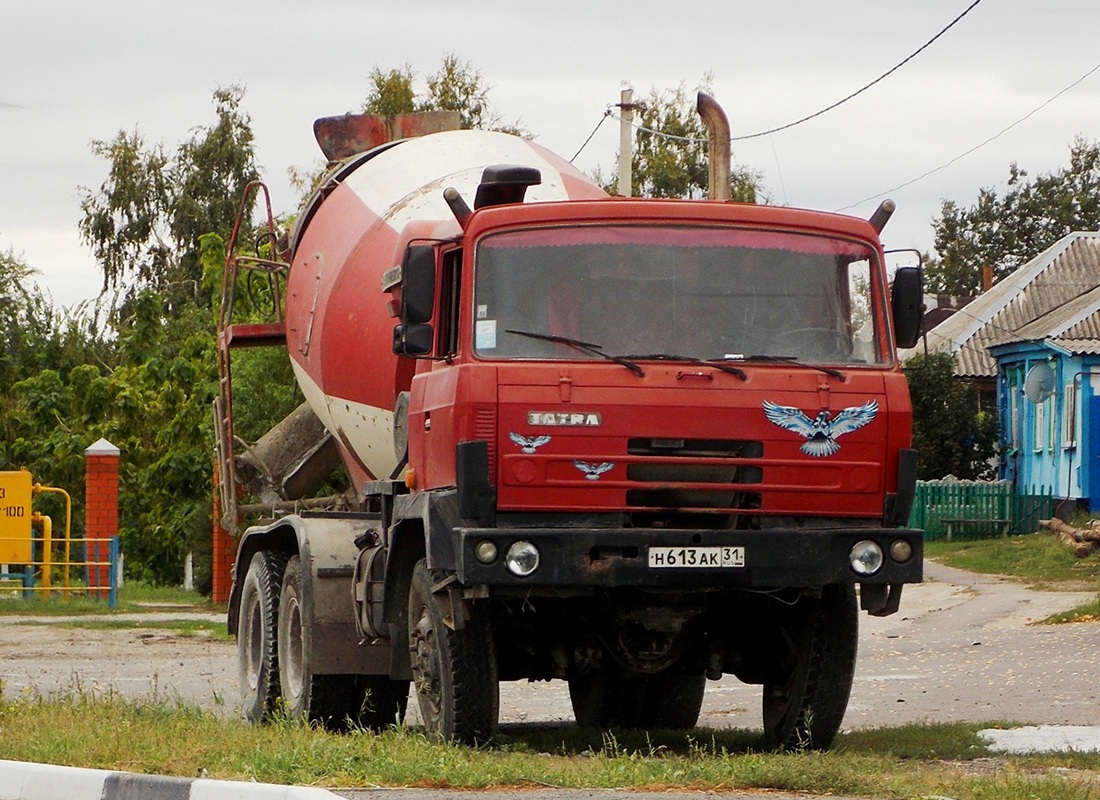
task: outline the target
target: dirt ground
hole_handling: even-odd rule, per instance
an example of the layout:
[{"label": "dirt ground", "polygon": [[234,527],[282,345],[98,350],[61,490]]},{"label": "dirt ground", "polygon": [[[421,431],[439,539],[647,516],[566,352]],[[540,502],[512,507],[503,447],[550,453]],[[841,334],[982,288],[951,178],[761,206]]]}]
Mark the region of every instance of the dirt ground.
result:
[{"label": "dirt ground", "polygon": [[[906,588],[899,614],[879,620],[861,614],[860,654],[851,701],[843,726],[849,730],[924,721],[1010,721],[1078,725],[1100,725],[1100,622],[1037,626],[1030,623],[1094,598],[1094,593],[1033,592],[1014,582],[926,564],[926,583]],[[238,714],[235,643],[153,629],[85,630],[62,626],[57,619],[0,616],[0,680],[8,698],[27,691],[45,694],[72,691],[175,698],[229,715]],[[501,722],[535,724],[573,719],[564,682],[502,684]],[[700,725],[712,727],[759,728],[760,690],[728,677],[708,685]],[[197,616],[167,611],[141,616],[145,619]]]}]

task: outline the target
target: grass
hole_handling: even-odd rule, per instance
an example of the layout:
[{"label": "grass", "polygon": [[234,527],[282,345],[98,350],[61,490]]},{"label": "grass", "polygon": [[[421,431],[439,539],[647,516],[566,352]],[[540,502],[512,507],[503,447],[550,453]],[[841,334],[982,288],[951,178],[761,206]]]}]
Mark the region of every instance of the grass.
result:
[{"label": "grass", "polygon": [[1097,597],[1088,603],[1050,617],[1042,621],[1051,624],[1100,621],[1100,554],[1094,553],[1080,559],[1063,543],[1049,533],[1037,533],[1029,535],[964,542],[925,542],[925,555],[936,562],[978,573],[1009,576],[1025,582],[1032,588],[1049,591],[1098,591]]},{"label": "grass", "polygon": [[83,586],[70,587],[68,598],[62,598],[59,583],[55,581],[53,596],[47,599],[38,594],[30,599],[24,599],[20,590],[0,592],[0,615],[78,615],[135,613],[161,611],[222,611],[224,607],[214,606],[209,599],[193,591],[186,591],[181,588],[156,586],[140,582],[128,582],[119,588],[117,607],[113,610],[108,608],[106,599],[99,600],[87,595]]},{"label": "grass", "polygon": [[[960,800],[1071,800],[1100,799],[1100,754],[1069,753],[1037,756],[995,756],[976,735],[984,727],[1011,727],[1011,723],[917,725],[842,733],[828,753],[767,753],[757,731],[700,729],[689,732],[605,732],[568,726],[509,725],[490,743],[474,748],[436,743],[415,730],[401,727],[376,735],[361,730],[337,735],[287,720],[259,728],[164,697],[138,700],[77,689],[55,696],[0,697],[1,758],[158,774],[342,788],[386,786],[463,789],[560,787],[731,793],[759,790],[880,798],[950,797]],[[1013,576],[1041,589],[1100,588],[1100,557],[1078,558],[1048,534],[976,542],[928,543],[927,554],[936,561],[969,570]],[[161,604],[212,611],[212,607],[197,595],[130,584],[124,587],[118,610],[157,610]],[[120,620],[80,620],[64,624],[114,627],[168,628],[200,635],[224,635],[221,622],[131,622]],[[39,603],[46,613],[75,613],[74,607],[102,614],[104,604],[76,598],[68,603]],[[1100,618],[1100,597],[1090,611],[1078,609],[1076,619]],[[2,611],[28,613],[26,603],[11,609]]]},{"label": "grass", "polygon": [[1100,796],[1100,756],[1082,754],[992,759],[976,733],[982,726],[969,724],[912,726],[842,734],[830,753],[763,753],[758,733],[733,730],[698,730],[690,732],[614,733],[568,727],[509,726],[490,744],[474,748],[436,743],[405,727],[375,735],[361,730],[340,736],[287,721],[257,728],[167,699],[133,701],[76,690],[64,696],[7,698],[0,703],[3,758],[125,771],[339,788],[389,786],[468,789],[557,787],[726,792],[759,789],[875,797],[1030,798],[1057,800]]},{"label": "grass", "polygon": [[1028,535],[963,542],[930,541],[925,543],[925,555],[940,563],[977,573],[1004,575],[1014,577],[1026,582],[1033,588],[1045,590],[1077,590],[1100,589],[1100,554],[1093,554],[1080,559],[1064,544],[1049,533],[1036,533]]},{"label": "grass", "polygon": [[97,617],[86,619],[75,619],[56,623],[45,620],[28,623],[32,625],[45,625],[74,629],[97,630],[156,630],[171,631],[182,637],[198,637],[221,641],[225,641],[231,638],[224,620],[186,619],[145,620],[137,619],[105,619]]}]

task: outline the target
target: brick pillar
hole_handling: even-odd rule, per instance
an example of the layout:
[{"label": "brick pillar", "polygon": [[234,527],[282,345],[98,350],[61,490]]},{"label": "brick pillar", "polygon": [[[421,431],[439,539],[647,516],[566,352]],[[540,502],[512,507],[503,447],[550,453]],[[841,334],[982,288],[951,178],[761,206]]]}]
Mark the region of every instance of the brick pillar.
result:
[{"label": "brick pillar", "polygon": [[232,571],[236,553],[236,544],[233,537],[222,525],[221,493],[219,483],[219,470],[215,464],[213,475],[214,488],[212,525],[213,529],[212,588],[212,600],[216,603],[228,603],[232,582]]},{"label": "brick pillar", "polygon": [[90,596],[107,599],[111,578],[108,564],[110,556],[110,539],[118,537],[118,525],[119,449],[105,439],[100,439],[85,450],[86,466],[86,492],[85,496],[86,514],[85,536],[86,540],[86,561],[100,563],[87,566],[87,579]]}]

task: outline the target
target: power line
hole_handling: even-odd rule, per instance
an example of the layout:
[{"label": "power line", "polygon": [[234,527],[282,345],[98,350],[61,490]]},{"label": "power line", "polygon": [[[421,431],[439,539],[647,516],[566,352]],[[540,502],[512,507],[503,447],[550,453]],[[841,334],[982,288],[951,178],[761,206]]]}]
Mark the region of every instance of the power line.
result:
[{"label": "power line", "polygon": [[898,70],[930,46],[956,24],[982,1],[974,0],[969,6],[946,26],[919,48],[899,63],[875,79],[849,95],[818,111],[787,124],[767,130],[751,134],[731,137],[731,141],[741,141],[765,136],[794,127],[824,114],[851,100],[877,84]]},{"label": "power line", "polygon": [[1098,63],[1084,74],[1023,116],[979,144],[956,156],[947,162],[895,187],[870,196],[856,202],[837,209],[838,212],[848,210],[864,203],[890,194],[913,184],[949,167],[958,161],[984,147],[1025,121],[1066,93],[1074,88],[1100,69],[1100,63]]},{"label": "power line", "polygon": [[595,127],[574,155],[569,161],[572,163],[580,154],[591,141],[597,132],[603,124],[611,115],[610,107],[609,106]]},{"label": "power line", "polygon": [[[872,81],[838,101],[818,111],[781,126],[751,134],[731,137],[731,141],[742,141],[761,137],[791,128],[820,116],[851,100],[882,81],[898,70],[930,46],[977,6],[983,0],[974,0],[970,5],[947,25],[915,51],[893,67]],[[631,124],[636,130],[649,133],[663,138],[691,143],[704,143],[706,139],[673,135],[632,122]],[[588,143],[605,120],[609,117],[621,122],[621,118],[613,115],[609,106],[599,124],[570,161],[576,158]]]}]

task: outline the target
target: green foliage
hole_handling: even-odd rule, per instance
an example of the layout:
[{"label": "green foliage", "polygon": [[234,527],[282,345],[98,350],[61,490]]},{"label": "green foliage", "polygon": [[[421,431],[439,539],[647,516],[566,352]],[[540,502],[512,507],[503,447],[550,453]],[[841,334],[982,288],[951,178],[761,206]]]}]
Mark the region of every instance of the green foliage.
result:
[{"label": "green foliage", "polygon": [[[76,498],[83,497],[83,449],[95,440],[79,441],[73,433],[82,429],[89,418],[102,412],[104,401],[100,385],[94,378],[99,369],[88,364],[110,357],[111,345],[98,337],[94,324],[79,316],[57,311],[29,280],[35,272],[12,253],[0,254],[0,323],[4,327],[0,345],[0,470],[29,469],[35,481],[68,489],[77,489]],[[45,495],[36,500],[35,509],[54,517],[57,531],[62,531],[64,506],[57,495]]]},{"label": "green foliage", "polygon": [[1028,181],[1028,173],[1015,163],[1010,164],[1007,185],[1002,196],[993,188],[981,188],[976,204],[964,209],[953,200],[944,200],[940,217],[934,221],[935,247],[939,256],[930,260],[924,271],[930,291],[966,296],[980,292],[982,268],[991,266],[995,278],[1001,278],[1039,254],[1064,236],[1074,231],[1100,229],[1100,144],[1079,137],[1071,144],[1069,166]]},{"label": "green foliage", "polygon": [[426,77],[426,94],[418,99],[415,92],[416,75],[409,63],[386,71],[375,65],[369,76],[371,89],[363,105],[363,113],[385,115],[437,111],[460,111],[462,128],[504,131],[518,135],[527,135],[518,121],[507,125],[493,108],[488,96],[491,88],[480,71],[469,62],[460,60],[456,54],[451,53],[444,56],[438,70]]},{"label": "green foliage", "polygon": [[414,73],[410,65],[406,64],[401,67],[383,71],[377,64],[370,73],[371,90],[363,106],[363,113],[389,116],[415,112]]},{"label": "green foliage", "polygon": [[989,462],[997,453],[999,427],[995,416],[978,410],[978,395],[973,387],[955,378],[953,356],[943,353],[914,356],[905,366],[913,407],[913,441],[918,453],[918,478],[923,479],[936,479],[951,475],[961,479],[985,479],[994,476]]},{"label": "green foliage", "polygon": [[143,289],[153,289],[164,295],[169,313],[193,304],[206,305],[210,297],[201,293],[200,235],[214,231],[228,239],[245,184],[258,178],[249,117],[239,109],[244,90],[235,86],[214,90],[217,121],[213,126],[195,128],[190,139],[178,147],[173,158],[167,155],[162,144],[148,146],[139,134],[120,131],[112,141],[93,141],[92,152],[110,163],[108,177],[96,192],[82,187],[80,231],[103,271],[105,290],[122,290],[124,302]]},{"label": "green foliage", "polygon": [[191,282],[192,288],[201,284],[203,273],[199,255],[201,238],[206,234],[217,233],[228,239],[247,184],[259,178],[254,156],[253,139],[249,116],[238,108],[244,92],[240,87],[218,88],[214,93],[217,121],[212,127],[198,129],[178,150],[174,172],[171,232],[179,253],[179,280]]},{"label": "green foliage", "polygon": [[[74,537],[83,536],[85,448],[102,437],[120,447],[120,536],[130,576],[158,583],[179,583],[185,553],[210,539],[211,422],[209,410],[216,384],[213,353],[214,336],[208,311],[191,308],[166,326],[161,296],[148,290],[134,296],[129,307],[133,314],[117,323],[118,337],[110,348],[100,343],[100,362],[60,363],[61,369],[33,369],[11,385],[0,404],[0,469],[28,468],[36,481],[66,489],[74,499]],[[52,496],[36,500],[36,507],[60,520],[61,505]],[[82,343],[72,349],[78,352],[92,345]]]},{"label": "green foliage", "polygon": [[[636,113],[635,119],[639,127],[632,159],[632,195],[659,198],[702,198],[708,194],[708,149],[706,128],[695,108],[695,94],[687,91],[682,82],[675,90],[652,88]],[[761,175],[744,166],[735,166],[731,171],[731,198],[737,202],[756,203],[761,190]],[[710,75],[704,77],[700,90],[709,90]],[[618,187],[614,184],[608,189],[615,193]]]},{"label": "green foliage", "polygon": [[[215,123],[194,128],[189,138],[169,155],[163,145],[148,145],[136,132],[93,143],[93,152],[108,162],[108,177],[96,192],[82,188],[81,236],[93,251],[103,273],[105,290],[115,290],[119,299],[112,316],[113,334],[93,337],[99,358],[82,360],[72,371],[30,371],[13,388],[14,401],[0,416],[10,433],[5,457],[72,491],[83,483],[82,450],[102,436],[120,448],[120,534],[130,576],[163,585],[180,581],[186,552],[196,553],[196,584],[208,587],[211,521],[212,423],[210,408],[216,389],[216,355],[212,298],[220,295],[225,249],[246,184],[258,178],[249,116],[240,109],[244,89],[233,86],[214,91]],[[292,386],[284,354],[266,353],[259,368],[244,372],[247,381],[260,388],[281,370],[287,386]],[[243,287],[245,312],[254,316],[271,307],[271,286]],[[282,405],[267,402],[253,424],[259,430]],[[38,330],[36,348],[49,337]]]}]

